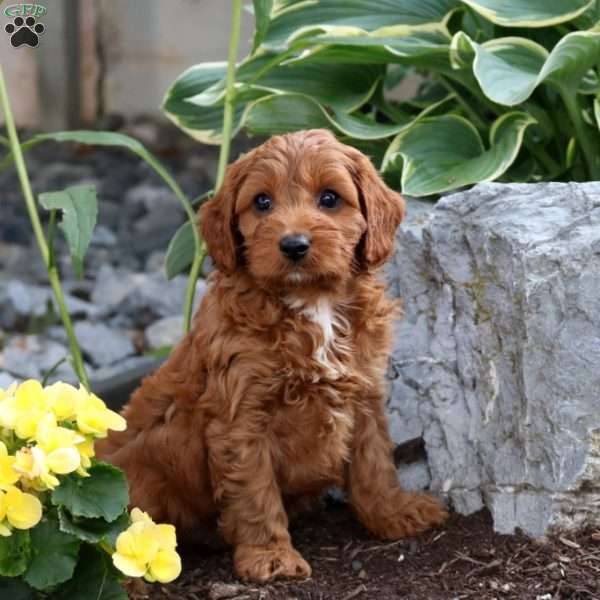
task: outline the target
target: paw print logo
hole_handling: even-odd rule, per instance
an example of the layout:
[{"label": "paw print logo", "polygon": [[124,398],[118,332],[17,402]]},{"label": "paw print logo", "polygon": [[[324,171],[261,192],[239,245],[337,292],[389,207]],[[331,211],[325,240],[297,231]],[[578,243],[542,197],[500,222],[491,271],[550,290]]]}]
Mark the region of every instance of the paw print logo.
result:
[{"label": "paw print logo", "polygon": [[38,46],[39,42],[39,36],[45,32],[45,26],[41,23],[36,23],[36,19],[32,16],[28,16],[25,20],[20,15],[14,18],[12,23],[6,24],[5,29],[6,33],[10,35],[10,41],[13,47],[17,48],[23,45],[27,45],[34,48]]}]

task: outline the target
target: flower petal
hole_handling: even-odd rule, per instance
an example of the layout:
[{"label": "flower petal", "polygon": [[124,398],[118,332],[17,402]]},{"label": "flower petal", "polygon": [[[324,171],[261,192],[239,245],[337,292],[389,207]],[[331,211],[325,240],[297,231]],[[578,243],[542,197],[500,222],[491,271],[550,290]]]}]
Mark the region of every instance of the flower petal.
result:
[{"label": "flower petal", "polygon": [[118,570],[130,577],[142,577],[146,572],[146,565],[131,557],[122,555],[117,552],[112,555],[113,563]]},{"label": "flower petal", "polygon": [[157,581],[163,583],[167,583],[172,581],[180,575],[182,568],[181,560],[178,554],[173,550],[160,550],[149,566],[149,575]]}]

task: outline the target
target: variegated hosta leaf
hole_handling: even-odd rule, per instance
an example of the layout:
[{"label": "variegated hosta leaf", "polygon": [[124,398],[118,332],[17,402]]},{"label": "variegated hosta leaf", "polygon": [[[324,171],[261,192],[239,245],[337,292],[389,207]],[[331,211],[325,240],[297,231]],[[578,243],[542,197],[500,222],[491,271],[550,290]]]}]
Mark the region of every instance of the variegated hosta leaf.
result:
[{"label": "variegated hosta leaf", "polygon": [[488,20],[496,24],[508,27],[545,27],[572,20],[581,15],[594,4],[594,0],[461,0],[464,4],[468,5]]},{"label": "variegated hosta leaf", "polygon": [[296,60],[303,62],[312,61],[348,64],[406,64],[412,67],[444,72],[449,69],[449,52],[451,39],[444,27],[427,31],[408,31],[385,34],[373,34],[359,30],[347,30],[344,36],[337,30],[310,36],[297,40],[293,47],[303,51]]},{"label": "variegated hosta leaf", "polygon": [[253,0],[253,8],[255,19],[255,32],[253,44],[254,49],[258,48],[262,42],[268,30],[269,25],[273,8],[273,0]]},{"label": "variegated hosta leaf", "polygon": [[[353,111],[364,104],[372,95],[378,82],[384,75],[384,67],[374,66],[357,69],[351,65],[303,63],[276,66],[269,70],[263,69],[267,60],[264,55],[247,61],[239,67],[239,77],[236,89],[236,105],[234,119],[234,132],[239,131],[255,101],[275,93],[309,94],[316,102],[324,104],[341,113]],[[208,144],[218,144],[221,140],[224,94],[222,79],[216,80],[220,72],[218,64],[206,69],[201,65],[185,72],[173,85],[166,95],[164,110],[169,117],[195,139]]]},{"label": "variegated hosta leaf", "polygon": [[263,42],[263,47],[279,51],[284,50],[295,37],[302,34],[304,30],[317,27],[330,28],[354,27],[369,31],[401,25],[405,28],[418,29],[426,25],[445,22],[450,12],[460,5],[460,0],[321,0],[307,0],[303,2],[294,2],[277,3],[281,8],[275,10]]},{"label": "variegated hosta leaf", "polygon": [[574,95],[591,67],[597,63],[600,55],[600,33],[592,32],[574,32],[567,35],[556,45],[550,54],[542,47],[530,40],[514,37],[497,39],[480,45],[474,42],[460,31],[454,37],[452,43],[452,58],[454,66],[460,66],[467,62],[472,62],[474,73],[484,94],[493,101],[508,106],[513,106],[521,103],[529,98],[538,85],[544,82],[552,85],[564,94]]},{"label": "variegated hosta leaf", "polygon": [[[475,127],[464,118],[452,115],[425,118],[417,122],[405,132],[399,134],[398,138],[394,143],[403,159],[402,186],[403,193],[415,196],[424,196],[443,192],[480,182],[494,180],[504,173],[514,161],[520,149],[525,129],[535,120],[523,112],[510,112],[497,119],[490,130],[490,147],[486,150]],[[396,164],[395,157],[389,157],[388,166]]]}]

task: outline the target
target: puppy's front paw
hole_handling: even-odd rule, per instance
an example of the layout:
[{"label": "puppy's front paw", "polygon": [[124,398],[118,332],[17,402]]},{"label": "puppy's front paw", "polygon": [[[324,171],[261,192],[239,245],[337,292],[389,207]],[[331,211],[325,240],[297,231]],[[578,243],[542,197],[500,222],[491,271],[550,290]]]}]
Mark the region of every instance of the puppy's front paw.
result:
[{"label": "puppy's front paw", "polygon": [[394,540],[415,535],[432,527],[442,524],[447,519],[448,514],[439,500],[432,496],[425,494],[417,494],[402,492],[389,509],[390,510],[372,514],[371,522],[365,524],[371,531],[380,538]]},{"label": "puppy's front paw", "polygon": [[289,545],[270,544],[265,546],[244,545],[236,547],[234,560],[237,573],[242,579],[261,583],[280,577],[302,578],[311,576],[311,567],[294,548]]}]

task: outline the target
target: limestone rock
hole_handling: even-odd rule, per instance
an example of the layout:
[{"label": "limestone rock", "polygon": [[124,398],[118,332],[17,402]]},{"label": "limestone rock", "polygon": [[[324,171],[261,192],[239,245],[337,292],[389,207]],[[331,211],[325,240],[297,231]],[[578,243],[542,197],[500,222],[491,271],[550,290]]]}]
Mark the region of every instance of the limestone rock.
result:
[{"label": "limestone rock", "polygon": [[408,220],[399,233],[396,253],[386,272],[391,294],[403,296],[405,315],[399,326],[390,369],[391,391],[388,407],[392,434],[397,443],[420,436],[425,440],[432,489],[448,495],[458,510],[467,513],[488,505],[498,531],[508,533],[519,527],[532,536],[541,536],[554,527],[570,527],[600,519],[600,183],[572,184],[551,183],[531,185],[487,184],[441,199],[436,206],[418,201],[409,201]]}]

